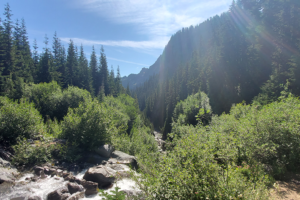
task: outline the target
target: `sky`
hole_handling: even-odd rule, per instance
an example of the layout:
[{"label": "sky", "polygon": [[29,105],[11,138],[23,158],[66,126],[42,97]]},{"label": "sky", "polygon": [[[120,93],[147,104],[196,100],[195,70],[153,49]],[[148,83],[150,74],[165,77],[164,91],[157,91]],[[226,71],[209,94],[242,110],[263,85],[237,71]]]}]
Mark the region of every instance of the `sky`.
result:
[{"label": "sky", "polygon": [[[127,76],[132,73],[139,73],[142,68],[151,66],[157,59],[161,55],[171,36],[184,27],[196,26],[210,17],[219,14],[228,10],[232,0],[122,0],[8,0],[0,0],[0,13],[4,13],[5,4],[9,3],[13,14],[12,19],[25,19],[30,45],[32,45],[35,38],[39,48],[39,52],[43,52],[45,38],[46,34],[51,45],[55,31],[61,40],[66,49],[71,38],[78,47],[82,44],[88,60],[92,50],[93,44],[99,58],[101,45],[103,45],[107,59],[108,66],[113,66],[114,70],[120,67],[121,76]],[[4,19],[3,14],[0,19]]]}]

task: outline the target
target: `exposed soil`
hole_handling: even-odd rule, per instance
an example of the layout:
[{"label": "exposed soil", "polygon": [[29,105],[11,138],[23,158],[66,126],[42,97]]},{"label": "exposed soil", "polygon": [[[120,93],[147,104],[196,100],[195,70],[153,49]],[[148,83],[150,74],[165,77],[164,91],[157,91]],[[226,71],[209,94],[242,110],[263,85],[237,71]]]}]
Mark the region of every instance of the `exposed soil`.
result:
[{"label": "exposed soil", "polygon": [[270,199],[277,200],[300,200],[300,174],[287,173],[280,181],[276,181],[273,188],[271,188],[270,193]]}]

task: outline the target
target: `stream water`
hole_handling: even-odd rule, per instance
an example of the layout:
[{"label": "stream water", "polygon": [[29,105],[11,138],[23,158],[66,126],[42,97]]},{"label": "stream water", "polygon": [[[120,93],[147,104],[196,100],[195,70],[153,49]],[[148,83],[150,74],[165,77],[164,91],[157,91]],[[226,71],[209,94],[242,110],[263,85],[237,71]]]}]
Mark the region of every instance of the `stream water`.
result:
[{"label": "stream water", "polygon": [[[39,196],[44,200],[46,200],[49,193],[66,185],[68,181],[64,181],[64,179],[60,177],[54,176],[55,177],[48,176],[44,179],[39,179],[38,181],[34,182],[27,181],[26,179],[35,176],[32,174],[26,174],[23,176],[13,184],[0,184],[0,199],[3,200],[19,199],[17,198],[27,200],[21,197],[35,196]],[[106,192],[110,193],[118,187],[122,190],[136,190],[136,183],[132,179],[128,178],[124,178],[115,182],[112,188],[106,190]],[[91,200],[96,199],[98,200],[102,198],[97,194],[88,196],[82,199]],[[77,178],[82,179],[87,169],[85,169],[76,175]],[[129,167],[126,169],[130,170]]]},{"label": "stream water", "polygon": [[[0,184],[0,200],[26,200],[28,199],[23,197],[34,196],[40,196],[43,200],[47,200],[47,195],[51,192],[64,186],[69,182],[64,180],[62,177],[52,176],[54,177],[48,176],[44,179],[39,179],[35,182],[29,181],[31,176],[32,178],[34,175],[29,173],[24,175],[18,180],[13,184],[5,184],[7,183]],[[130,178],[123,178],[117,180],[111,188],[106,190],[106,192],[110,193],[115,190],[116,186],[120,188],[119,190],[123,190],[140,191],[135,187],[137,187],[136,183]],[[162,134],[155,131],[154,134],[156,142],[157,140],[159,150],[163,153],[162,146]],[[98,192],[98,194],[93,195],[82,198],[85,200],[91,200],[95,199],[99,200],[102,199]],[[75,176],[81,180],[88,169],[89,168],[83,170]],[[131,169],[127,166],[123,166],[123,171],[128,171]]]}]

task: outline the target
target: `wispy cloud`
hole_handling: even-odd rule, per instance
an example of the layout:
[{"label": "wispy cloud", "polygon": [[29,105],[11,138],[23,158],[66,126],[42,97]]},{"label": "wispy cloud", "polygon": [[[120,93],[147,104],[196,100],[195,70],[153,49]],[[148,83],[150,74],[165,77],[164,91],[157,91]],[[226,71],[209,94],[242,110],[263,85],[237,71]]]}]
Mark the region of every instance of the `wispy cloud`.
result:
[{"label": "wispy cloud", "polygon": [[[83,0],[76,0],[75,5],[88,12],[93,12],[97,14],[101,17],[114,23],[127,24],[134,24],[139,34],[146,35],[149,39],[149,41],[98,41],[103,45],[131,47],[136,48],[159,48],[163,49],[167,42],[170,36],[183,27],[187,27],[201,23],[204,20],[213,15],[226,11],[232,0],[209,0],[211,1],[203,0]],[[85,39],[84,42],[89,43]],[[76,40],[80,40],[77,37]]]},{"label": "wispy cloud", "polygon": [[69,42],[70,40],[71,39],[75,44],[79,45],[81,44],[85,46],[100,45],[108,46],[127,47],[145,49],[159,49],[164,48],[165,44],[167,43],[168,39],[169,38],[165,37],[163,38],[159,38],[158,40],[140,41],[129,41],[125,40],[119,41],[112,41],[108,40],[104,41],[91,40],[79,38],[60,38],[62,42]]},{"label": "wispy cloud", "polygon": [[123,60],[110,57],[107,57],[107,59],[111,60],[118,61],[130,64],[138,65],[142,66],[149,67],[149,65],[137,63],[135,62],[127,61]]}]

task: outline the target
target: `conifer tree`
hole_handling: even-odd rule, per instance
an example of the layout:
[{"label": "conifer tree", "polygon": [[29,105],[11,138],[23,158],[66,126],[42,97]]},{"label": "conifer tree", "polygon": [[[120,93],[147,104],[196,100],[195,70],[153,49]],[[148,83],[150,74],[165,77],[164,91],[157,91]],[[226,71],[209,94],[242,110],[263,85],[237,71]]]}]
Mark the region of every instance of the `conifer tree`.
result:
[{"label": "conifer tree", "polygon": [[91,77],[90,70],[88,66],[88,62],[86,58],[84,52],[82,44],[80,47],[79,65],[80,78],[80,82],[81,86],[80,87],[87,90],[92,94],[93,93]]},{"label": "conifer tree", "polygon": [[90,59],[89,67],[91,71],[91,76],[92,80],[91,80],[95,96],[97,96],[99,91],[100,84],[99,83],[100,79],[99,81],[99,72],[98,68],[97,59],[94,47],[93,45],[92,53]]},{"label": "conifer tree", "polygon": [[77,57],[76,46],[75,48],[74,43],[71,39],[69,45],[68,50],[66,66],[65,74],[64,78],[65,86],[66,87],[69,85],[74,85],[78,86],[77,77],[79,73],[78,70],[78,66]]},{"label": "conifer tree", "polygon": [[2,76],[7,77],[9,78],[10,74],[14,72],[14,67],[15,69],[14,63],[15,65],[14,54],[15,54],[13,46],[13,35],[12,37],[13,31],[13,23],[11,18],[12,16],[11,10],[9,4],[7,3],[5,7],[5,11],[4,14],[6,18],[5,19],[3,25],[4,25],[3,40],[3,46],[4,50],[3,55],[4,55],[1,65],[3,67]]},{"label": "conifer tree", "polygon": [[108,76],[109,76],[107,63],[106,56],[104,52],[104,50],[103,46],[101,46],[100,57],[100,75],[101,81],[104,87],[104,92],[106,96],[110,94],[108,82]]},{"label": "conifer tree", "polygon": [[47,35],[46,34],[44,42],[45,44],[44,52],[42,54],[40,59],[39,66],[38,81],[37,81],[38,83],[45,82],[47,83],[52,81],[51,70],[52,72],[53,60],[52,55],[48,47],[48,43],[49,43]]}]

